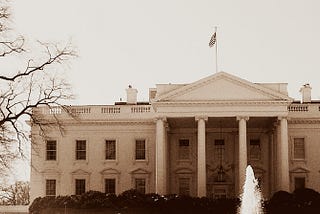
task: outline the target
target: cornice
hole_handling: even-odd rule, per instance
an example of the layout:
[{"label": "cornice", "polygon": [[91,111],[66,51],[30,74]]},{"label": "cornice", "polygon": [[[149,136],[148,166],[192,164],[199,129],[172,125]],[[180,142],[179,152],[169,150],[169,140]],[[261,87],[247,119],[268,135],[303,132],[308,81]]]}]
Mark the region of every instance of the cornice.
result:
[{"label": "cornice", "polygon": [[320,124],[320,118],[290,118],[292,119],[288,120],[288,124]]},{"label": "cornice", "polygon": [[185,105],[200,105],[198,104],[213,105],[219,106],[226,105],[283,105],[287,106],[291,104],[291,101],[277,100],[213,100],[193,101],[188,100],[190,101],[185,100],[187,101],[159,101],[152,103],[153,106],[168,105],[174,106]]}]

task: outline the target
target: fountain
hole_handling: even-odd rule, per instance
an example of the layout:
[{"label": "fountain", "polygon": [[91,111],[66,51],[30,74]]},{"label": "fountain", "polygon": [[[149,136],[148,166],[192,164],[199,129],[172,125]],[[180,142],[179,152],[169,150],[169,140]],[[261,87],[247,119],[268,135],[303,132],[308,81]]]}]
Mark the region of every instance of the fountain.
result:
[{"label": "fountain", "polygon": [[241,196],[241,203],[239,211],[239,214],[261,214],[263,213],[261,203],[262,198],[260,190],[258,186],[258,182],[256,178],[255,180],[254,173],[252,168],[249,164],[246,169],[246,177],[245,182],[243,186],[243,192]]}]

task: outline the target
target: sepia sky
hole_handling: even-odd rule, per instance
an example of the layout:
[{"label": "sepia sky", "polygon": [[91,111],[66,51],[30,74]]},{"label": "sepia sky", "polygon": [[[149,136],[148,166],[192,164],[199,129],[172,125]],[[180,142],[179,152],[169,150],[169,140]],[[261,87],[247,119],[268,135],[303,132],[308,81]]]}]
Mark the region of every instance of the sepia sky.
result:
[{"label": "sepia sky", "polygon": [[148,100],[148,89],[159,83],[189,83],[215,73],[215,49],[207,46],[214,29],[218,25],[218,63],[219,71],[224,71],[253,82],[283,82],[288,83],[289,96],[300,100],[299,90],[302,84],[310,83],[313,89],[312,94],[313,99],[320,99],[320,1],[316,0],[233,0],[116,0],[94,0],[90,1],[68,0],[12,0],[13,20],[14,28],[29,39],[47,42],[65,42],[71,40],[78,51],[79,57],[71,62],[65,72],[77,97],[71,104],[112,104],[121,98],[125,100],[125,89],[129,84],[138,89],[138,100],[143,101]]},{"label": "sepia sky", "polygon": [[67,70],[68,80],[72,85],[77,98],[73,104],[112,104],[121,98],[125,99],[125,89],[129,84],[138,89],[138,100],[148,100],[148,89],[158,83],[189,83],[215,73],[215,55],[214,48],[209,48],[208,43],[214,30],[214,26],[218,26],[218,69],[254,82],[287,82],[290,96],[300,100],[299,90],[302,84],[310,83],[313,89],[312,93],[313,99],[320,99],[320,12],[320,2],[316,0],[244,0],[240,1],[222,0],[157,0],[97,0],[91,1],[67,0],[13,0],[14,23],[17,30],[30,39],[53,42],[72,41],[78,50],[79,58],[73,61]]}]

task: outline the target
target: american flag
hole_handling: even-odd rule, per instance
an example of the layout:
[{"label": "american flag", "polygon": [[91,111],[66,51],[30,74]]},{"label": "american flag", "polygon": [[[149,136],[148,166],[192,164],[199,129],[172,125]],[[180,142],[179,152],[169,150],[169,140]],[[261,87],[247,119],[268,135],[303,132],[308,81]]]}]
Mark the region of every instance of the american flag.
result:
[{"label": "american flag", "polygon": [[210,40],[209,45],[210,48],[214,46],[216,42],[216,31],[212,36]]}]

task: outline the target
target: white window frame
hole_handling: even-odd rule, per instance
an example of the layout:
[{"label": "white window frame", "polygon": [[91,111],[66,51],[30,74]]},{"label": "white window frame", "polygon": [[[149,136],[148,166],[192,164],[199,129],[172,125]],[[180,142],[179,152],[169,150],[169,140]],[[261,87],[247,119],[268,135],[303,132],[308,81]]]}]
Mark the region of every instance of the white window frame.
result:
[{"label": "white window frame", "polygon": [[[306,147],[307,141],[307,137],[305,136],[292,136],[291,139],[292,143],[291,144],[291,150],[292,160],[295,161],[306,161],[307,157],[307,145]],[[304,145],[304,158],[295,158],[295,139],[303,139]]]},{"label": "white window frame", "polygon": [[[74,141],[74,147],[73,145],[74,151],[73,149],[74,159],[77,164],[78,163],[88,163],[89,161],[89,143],[88,139],[84,138],[76,138]],[[86,143],[86,159],[77,159],[76,155],[77,149],[77,141],[85,141]]]},{"label": "white window frame", "polygon": [[[148,152],[149,148],[148,144],[150,139],[146,138],[140,137],[142,138],[135,138],[133,144],[133,162],[135,163],[144,162],[148,164],[149,163],[149,159],[148,155],[149,151]],[[136,159],[136,141],[138,141],[139,140],[144,140],[145,142],[145,159]]]},{"label": "white window frame", "polygon": [[111,168],[107,168],[100,172],[101,176],[101,189],[100,187],[101,192],[105,192],[105,179],[115,179],[116,181],[115,194],[119,194],[121,193],[120,188],[120,171],[116,170],[118,169]]}]

